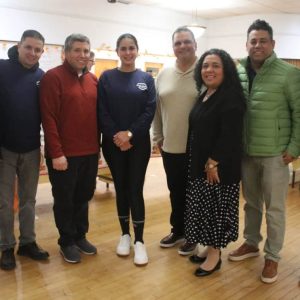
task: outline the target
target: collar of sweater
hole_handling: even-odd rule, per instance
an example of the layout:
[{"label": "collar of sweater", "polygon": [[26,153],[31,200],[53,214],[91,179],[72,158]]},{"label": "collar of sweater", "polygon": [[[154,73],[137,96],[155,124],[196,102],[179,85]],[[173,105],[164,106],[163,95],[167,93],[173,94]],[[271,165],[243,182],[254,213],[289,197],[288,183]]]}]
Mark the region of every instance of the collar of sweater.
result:
[{"label": "collar of sweater", "polygon": [[[66,59],[65,59],[63,63],[63,66],[71,73],[77,77],[78,77],[78,73],[69,63]],[[82,71],[81,76],[85,75],[85,74],[89,73],[87,68],[85,67]]]},{"label": "collar of sweater", "polygon": [[198,60],[197,57],[196,58],[192,65],[185,71],[183,71],[180,69],[178,67],[177,61],[175,62],[175,66],[176,72],[180,73],[181,74],[186,74],[194,71],[196,64]]}]

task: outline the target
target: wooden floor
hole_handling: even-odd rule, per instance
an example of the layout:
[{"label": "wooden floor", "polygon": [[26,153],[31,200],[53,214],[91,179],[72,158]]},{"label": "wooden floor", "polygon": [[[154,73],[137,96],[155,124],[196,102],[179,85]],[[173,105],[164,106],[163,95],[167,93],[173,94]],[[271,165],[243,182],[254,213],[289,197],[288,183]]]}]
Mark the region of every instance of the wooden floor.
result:
[{"label": "wooden floor", "polygon": [[[0,300],[69,299],[80,299],[84,300],[101,299],[137,299],[142,300],[165,299],[271,299],[300,299],[300,194],[297,186],[289,191],[289,196],[287,202],[287,226],[285,246],[282,252],[282,259],[279,266],[279,277],[276,283],[270,285],[262,284],[259,278],[264,260],[263,255],[244,262],[228,262],[227,253],[242,242],[241,234],[238,242],[229,245],[222,255],[223,262],[221,270],[206,278],[197,278],[192,274],[196,266],[190,263],[186,257],[179,256],[176,248],[164,249],[159,248],[159,240],[169,232],[169,214],[170,210],[165,178],[160,158],[152,158],[148,169],[145,187],[146,214],[145,239],[149,257],[149,264],[144,267],[136,267],[133,263],[133,254],[126,258],[121,258],[115,255],[115,248],[119,238],[119,226],[116,214],[113,185],[107,191],[104,183],[99,181],[95,195],[90,205],[90,231],[88,237],[98,248],[99,253],[95,256],[84,256],[80,264],[72,265],[64,262],[58,251],[57,240],[57,231],[54,223],[51,205],[51,189],[49,183],[39,184],[36,227],[37,237],[39,244],[49,251],[51,256],[48,263],[36,262],[24,257],[17,257],[17,269],[7,272],[0,270]],[[243,199],[241,200],[240,218],[241,232],[243,227]]]}]

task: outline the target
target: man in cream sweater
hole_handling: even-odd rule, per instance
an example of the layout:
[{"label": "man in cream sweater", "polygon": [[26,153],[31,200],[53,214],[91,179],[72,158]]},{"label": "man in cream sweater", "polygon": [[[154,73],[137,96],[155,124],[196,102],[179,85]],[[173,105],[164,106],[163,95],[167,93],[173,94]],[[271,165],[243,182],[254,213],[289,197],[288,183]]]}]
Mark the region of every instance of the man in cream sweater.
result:
[{"label": "man in cream sweater", "polygon": [[[186,168],[187,157],[186,150],[188,131],[188,122],[189,114],[196,100],[197,92],[195,82],[193,77],[195,65],[197,60],[196,53],[197,45],[193,33],[186,27],[178,27],[172,35],[173,50],[176,57],[176,61],[175,66],[163,69],[159,74],[156,81],[157,95],[157,108],[153,123],[153,141],[161,150],[165,172],[167,177],[167,182],[170,193],[171,207],[171,214],[170,219],[171,227],[171,233],[165,237],[160,242],[160,246],[164,248],[168,248],[184,241],[184,212],[185,208]],[[188,255],[194,251],[195,245],[185,242],[180,247],[178,251],[180,255]]]}]

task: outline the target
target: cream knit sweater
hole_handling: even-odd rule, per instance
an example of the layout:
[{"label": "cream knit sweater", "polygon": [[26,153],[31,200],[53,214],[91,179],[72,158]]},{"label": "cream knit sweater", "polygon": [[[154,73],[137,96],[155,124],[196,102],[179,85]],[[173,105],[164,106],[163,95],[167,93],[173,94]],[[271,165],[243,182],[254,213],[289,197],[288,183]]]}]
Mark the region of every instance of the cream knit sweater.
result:
[{"label": "cream knit sweater", "polygon": [[157,99],[157,106],[155,116],[152,124],[153,144],[162,144],[163,151],[175,154],[185,153],[186,149],[188,130],[188,122],[189,114],[195,103],[198,92],[197,93],[195,81],[193,78],[195,66],[197,62],[197,59],[195,62],[187,71],[183,72],[176,67],[178,66],[163,69],[159,74],[156,81]]}]

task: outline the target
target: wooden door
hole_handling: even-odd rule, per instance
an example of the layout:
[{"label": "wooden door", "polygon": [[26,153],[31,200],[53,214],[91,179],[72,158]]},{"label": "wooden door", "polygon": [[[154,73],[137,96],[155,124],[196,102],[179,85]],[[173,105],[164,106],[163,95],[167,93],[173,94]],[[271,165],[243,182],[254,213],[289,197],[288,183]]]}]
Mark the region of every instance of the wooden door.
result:
[{"label": "wooden door", "polygon": [[145,71],[149,73],[150,73],[155,79],[157,75],[161,69],[162,69],[163,65],[162,63],[155,63],[149,62],[145,62]]},{"label": "wooden door", "polygon": [[118,61],[117,60],[107,59],[96,59],[95,62],[95,75],[96,75],[98,79],[102,73],[106,70],[112,69],[117,67],[118,63]]}]

